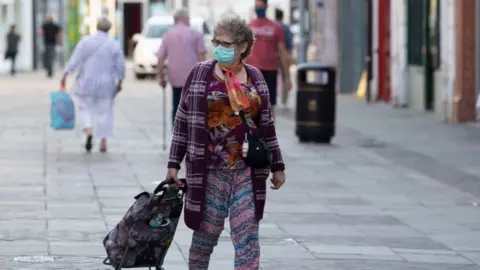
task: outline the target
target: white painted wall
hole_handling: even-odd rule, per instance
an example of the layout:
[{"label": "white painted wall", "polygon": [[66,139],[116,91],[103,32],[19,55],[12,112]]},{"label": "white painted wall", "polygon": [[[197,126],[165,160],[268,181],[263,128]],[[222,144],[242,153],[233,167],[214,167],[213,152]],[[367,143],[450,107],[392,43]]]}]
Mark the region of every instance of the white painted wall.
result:
[{"label": "white painted wall", "polygon": [[8,32],[10,26],[14,21],[14,10],[15,10],[13,1],[5,2],[1,0],[0,9],[0,73],[5,73],[9,72],[10,68],[10,62],[5,60],[4,59],[3,55],[6,49],[6,45],[5,36]]},{"label": "white painted wall", "polygon": [[[106,15],[110,21],[111,21],[113,25],[117,24],[116,20],[115,11],[115,0],[108,0],[106,5],[104,5],[104,2],[100,0],[89,0],[89,12],[90,16],[87,19],[89,23],[89,34],[93,34],[97,32],[97,23],[98,19]],[[109,37],[114,38],[117,33],[115,33],[116,28],[114,26],[110,32],[109,30]],[[105,6],[107,9],[107,13],[105,14],[103,9]],[[119,6],[123,7],[123,3],[119,3]],[[145,9],[146,3],[143,4],[143,9]],[[123,1],[124,3],[128,3],[129,1]],[[131,1],[133,2],[140,2],[138,1]]]},{"label": "white painted wall", "polygon": [[324,5],[325,10],[324,15],[325,15],[324,26],[324,43],[322,44],[324,48],[321,58],[325,65],[336,66],[338,65],[338,33],[337,35],[338,27],[338,5],[337,0],[325,0]]},{"label": "white painted wall", "polygon": [[407,65],[406,77],[409,78],[405,81],[407,82],[408,100],[409,107],[421,111],[425,111],[425,96],[424,85],[425,87],[424,81],[425,77],[424,76],[424,70],[423,66],[419,66]]},{"label": "white painted wall", "polygon": [[[32,2],[33,0],[18,0],[9,2],[7,5],[0,5],[0,73],[8,73],[10,70],[10,61],[4,60],[3,54],[6,48],[5,36],[9,29],[11,24],[15,23],[17,26],[17,32],[21,35],[22,39],[19,45],[19,53],[17,57],[16,67],[17,71],[29,71],[33,69],[33,27],[32,8],[33,10]],[[2,14],[2,10],[6,11],[6,14]]]},{"label": "white painted wall", "polygon": [[390,10],[391,18],[390,16],[391,32],[390,40],[391,52],[391,80],[392,102],[393,106],[398,107],[403,107],[408,106],[408,91],[405,83],[408,77],[406,72],[407,54],[407,46],[406,9],[406,5],[405,0],[395,0],[391,2]]},{"label": "white painted wall", "polygon": [[455,89],[455,63],[456,59],[455,46],[455,0],[441,0],[440,5],[440,13],[441,23],[440,27],[441,31],[440,36],[441,40],[440,45],[441,71],[440,69],[441,77],[435,82],[437,84],[435,96],[437,97],[435,106],[439,109],[437,114],[447,121],[450,121],[452,117],[452,101]]},{"label": "white painted wall", "polygon": [[[451,121],[452,111],[452,101],[454,93],[455,77],[455,0],[440,0],[440,68],[434,73],[434,112],[436,116],[447,121]],[[407,66],[407,88],[410,107],[421,111],[425,111],[424,70],[422,66]]]},{"label": "white painted wall", "polygon": [[[189,9],[192,16],[201,16],[209,19],[213,23],[225,13],[235,13],[243,17],[248,21],[254,18],[254,0],[190,0],[189,5]],[[275,8],[279,8],[283,9],[285,18],[288,19],[290,16],[290,0],[269,0],[269,7],[267,10],[267,16],[272,19],[274,18],[274,12]],[[181,2],[181,0],[175,0],[173,1]]]},{"label": "white painted wall", "polygon": [[20,7],[17,11],[18,11],[16,20],[17,26],[22,37],[22,40],[19,46],[19,53],[17,61],[17,69],[20,71],[28,71],[33,69],[33,53],[34,49],[33,44],[33,18],[32,14],[33,6],[32,0],[18,0]]}]

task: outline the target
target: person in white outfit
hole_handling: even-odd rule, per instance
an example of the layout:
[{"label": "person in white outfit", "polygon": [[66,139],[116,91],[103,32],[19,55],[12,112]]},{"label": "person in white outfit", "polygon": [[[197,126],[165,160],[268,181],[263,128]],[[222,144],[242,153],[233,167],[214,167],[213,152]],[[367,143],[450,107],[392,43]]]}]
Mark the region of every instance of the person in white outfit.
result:
[{"label": "person in white outfit", "polygon": [[82,38],[76,46],[64,72],[61,82],[61,89],[65,90],[66,80],[68,75],[78,70],[77,80],[73,92],[76,97],[76,102],[80,119],[83,124],[84,130],[86,137],[85,148],[89,153],[93,146],[93,126],[95,115],[98,125],[98,131],[95,135],[101,138],[100,147],[101,152],[107,152],[107,139],[112,135],[113,121],[114,100],[117,94],[122,88],[122,84],[125,74],[125,60],[123,52],[118,42],[109,38],[108,32],[112,26],[111,22],[105,18],[101,18],[97,24],[97,33],[93,35]]}]

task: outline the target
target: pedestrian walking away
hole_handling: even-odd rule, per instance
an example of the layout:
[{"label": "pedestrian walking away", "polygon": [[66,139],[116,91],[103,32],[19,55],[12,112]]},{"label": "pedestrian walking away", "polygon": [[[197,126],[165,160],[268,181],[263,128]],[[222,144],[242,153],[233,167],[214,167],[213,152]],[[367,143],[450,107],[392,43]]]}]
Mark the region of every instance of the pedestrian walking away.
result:
[{"label": "pedestrian walking away", "polygon": [[93,129],[94,117],[96,116],[98,124],[98,131],[97,135],[101,138],[100,147],[101,152],[107,152],[107,139],[111,136],[113,127],[113,121],[114,99],[121,90],[125,74],[125,60],[123,52],[118,42],[108,37],[108,32],[112,26],[111,22],[105,18],[101,18],[97,24],[98,33],[82,38],[75,48],[66,68],[60,83],[62,89],[66,89],[66,80],[68,75],[78,70],[77,80],[73,92],[76,98],[76,102],[86,137],[85,148],[87,151],[91,151],[93,144]]},{"label": "pedestrian walking away", "polygon": [[[285,76],[285,86],[287,90],[290,90],[292,86],[290,77],[289,66],[289,58],[285,43],[285,36],[284,31],[281,25],[274,21],[266,18],[266,12],[268,1],[266,0],[255,0],[255,11],[258,17],[249,24],[255,34],[256,42],[251,54],[247,60],[250,65],[257,67],[261,71],[266,82],[269,90],[272,109],[274,109],[277,103],[277,89],[278,69],[280,68]],[[279,67],[278,58],[279,54],[281,63]]]},{"label": "pedestrian walking away", "polygon": [[[273,172],[272,189],[279,189],[285,182],[284,165],[275,130],[267,85],[260,70],[243,62],[250,53],[254,42],[253,33],[244,19],[235,15],[220,18],[214,29],[213,43],[215,60],[198,63],[191,71],[183,90],[176,118],[170,152],[167,177],[176,179],[179,186],[183,185],[177,176],[182,161],[186,156],[186,178],[188,190],[186,195],[185,220],[187,226],[194,231],[190,249],[188,265],[190,270],[208,270],[211,255],[224,228],[225,219],[229,216],[231,231],[231,237],[235,251],[234,266],[235,270],[259,270],[260,253],[259,238],[259,222],[263,217],[266,195],[266,181],[270,171]],[[257,166],[252,163],[249,155],[257,152],[248,150],[253,141],[252,137],[265,143],[272,157],[268,165]]]},{"label": "pedestrian walking away", "polygon": [[[292,59],[293,41],[293,35],[291,31],[289,26],[283,22],[284,17],[284,13],[282,10],[277,8],[275,11],[275,18],[276,22],[280,24],[284,32],[285,40],[285,47],[287,51],[288,55],[288,61],[289,67],[293,63]],[[283,106],[287,109],[288,97],[289,91],[292,90],[285,87],[287,86],[286,79],[287,75],[284,73],[284,69],[280,68],[280,74],[279,78],[281,83],[278,88],[280,91],[280,99]],[[281,56],[279,53],[278,56],[279,66],[281,66]]]},{"label": "pedestrian walking away", "polygon": [[173,124],[180,100],[181,93],[190,70],[200,61],[205,61],[207,51],[202,33],[190,27],[190,23],[189,14],[187,9],[181,8],[174,13],[174,20],[175,26],[163,35],[162,43],[157,53],[158,59],[158,71],[160,79],[160,85],[164,90],[166,86],[165,71],[165,61],[168,60],[168,79],[172,87],[173,96],[172,101],[172,124]]},{"label": "pedestrian walking away", "polygon": [[11,66],[10,73],[13,77],[16,73],[16,67],[15,69],[16,60],[18,52],[18,48],[21,38],[21,37],[16,31],[16,25],[14,24],[10,26],[10,30],[6,36],[5,38],[7,43],[7,45],[5,53],[5,59],[10,59],[11,63]]},{"label": "pedestrian walking away", "polygon": [[54,63],[56,55],[56,46],[62,44],[62,36],[61,27],[55,23],[53,15],[49,15],[46,20],[39,32],[40,35],[43,36],[44,47],[43,60],[43,64],[46,71],[48,77],[53,77],[54,73]]}]

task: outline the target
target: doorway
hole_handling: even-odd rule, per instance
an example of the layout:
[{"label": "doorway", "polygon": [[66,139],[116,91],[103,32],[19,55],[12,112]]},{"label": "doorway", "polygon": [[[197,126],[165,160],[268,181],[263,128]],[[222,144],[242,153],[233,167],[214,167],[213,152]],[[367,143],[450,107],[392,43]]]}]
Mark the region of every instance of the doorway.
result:
[{"label": "doorway", "polygon": [[440,67],[440,28],[439,30],[440,22],[439,18],[440,12],[439,0],[425,0],[424,3],[425,6],[424,11],[425,12],[423,20],[424,36],[424,48],[422,48],[424,73],[425,81],[424,80],[425,94],[425,110],[432,111],[435,109],[435,71]]},{"label": "doorway", "polygon": [[338,18],[338,26],[339,30],[338,34],[339,44],[339,50],[342,52],[339,56],[339,91],[342,93],[352,93],[356,89],[365,68],[365,45],[366,35],[365,37],[366,25],[364,24],[365,18],[365,13],[364,13],[366,2],[364,1],[352,0],[339,0],[338,5],[339,13],[344,14]]},{"label": "doorway", "polygon": [[133,35],[141,32],[142,28],[142,3],[124,3],[123,10],[123,43],[124,53],[127,57],[131,56],[134,48],[132,41]]},{"label": "doorway", "polygon": [[367,75],[366,90],[366,102],[372,102],[371,87],[371,83],[373,76],[373,61],[372,63],[373,53],[372,49],[373,43],[373,28],[372,30],[373,20],[372,16],[373,12],[373,4],[372,0],[366,0],[365,7],[366,12],[365,13],[365,17],[366,22],[365,23],[366,27],[365,31],[366,35],[365,43],[366,41],[365,48],[366,49],[365,56],[365,63]]},{"label": "doorway", "polygon": [[379,18],[378,27],[378,99],[387,102],[391,101],[391,83],[390,64],[391,60],[390,43],[390,35],[391,31],[390,26],[390,0],[383,0],[379,2],[379,9],[378,14]]}]

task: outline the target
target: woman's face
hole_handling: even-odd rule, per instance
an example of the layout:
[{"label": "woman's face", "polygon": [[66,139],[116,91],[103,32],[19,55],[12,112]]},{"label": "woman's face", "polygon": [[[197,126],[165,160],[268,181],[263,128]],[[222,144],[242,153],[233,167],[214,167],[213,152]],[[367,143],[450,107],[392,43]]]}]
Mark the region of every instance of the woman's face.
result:
[{"label": "woman's face", "polygon": [[232,48],[234,49],[236,58],[238,59],[243,52],[245,52],[247,46],[245,42],[241,43],[234,42],[232,38],[228,35],[226,33],[220,32],[219,34],[214,37],[213,44],[216,48],[216,46],[221,46],[225,48]]}]

